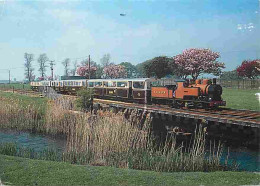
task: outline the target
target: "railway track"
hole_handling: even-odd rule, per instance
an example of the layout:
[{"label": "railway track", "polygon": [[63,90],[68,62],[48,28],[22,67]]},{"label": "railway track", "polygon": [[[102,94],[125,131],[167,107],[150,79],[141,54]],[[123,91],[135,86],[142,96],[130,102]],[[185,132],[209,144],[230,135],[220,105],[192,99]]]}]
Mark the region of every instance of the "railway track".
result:
[{"label": "railway track", "polygon": [[[198,119],[208,119],[212,121],[218,121],[223,123],[238,124],[245,126],[250,126],[260,128],[260,113],[259,111],[240,109],[224,108],[220,108],[217,110],[194,109],[182,109],[170,108],[169,106],[161,105],[148,105],[133,103],[119,101],[111,100],[106,100],[94,98],[94,103],[97,103],[109,105],[113,107],[129,108],[143,110],[154,113],[166,114],[170,114],[172,115],[188,117]],[[73,95],[65,95],[65,97],[71,97],[75,98],[77,96]]]},{"label": "railway track", "polygon": [[219,110],[192,109],[179,109],[156,105],[147,105],[132,103],[128,103],[117,101],[97,99],[94,99],[94,103],[106,104],[112,106],[112,107],[125,108],[144,110],[151,113],[155,113],[166,115],[171,115],[191,118],[198,119],[205,119],[209,121],[213,121],[230,124],[235,124],[244,126],[255,127],[260,128],[260,112],[256,111],[246,110],[239,110],[227,108],[222,108]]}]

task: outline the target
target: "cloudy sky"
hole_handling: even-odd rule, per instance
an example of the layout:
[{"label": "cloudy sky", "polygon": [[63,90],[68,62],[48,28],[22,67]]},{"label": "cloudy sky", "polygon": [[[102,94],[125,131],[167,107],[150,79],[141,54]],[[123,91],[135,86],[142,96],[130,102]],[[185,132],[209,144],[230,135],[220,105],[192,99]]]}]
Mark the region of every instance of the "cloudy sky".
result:
[{"label": "cloudy sky", "polygon": [[[8,72],[1,69],[11,69],[11,77],[20,80],[24,79],[24,72],[23,65],[25,52],[35,54],[34,64],[36,77],[39,77],[37,61],[38,55],[45,52],[51,60],[55,60],[55,75],[63,75],[63,68],[60,61],[70,57],[72,61],[86,59],[89,54],[94,61],[99,62],[103,54],[110,53],[112,62],[117,63],[127,61],[136,64],[160,55],[174,56],[189,48],[210,48],[214,51],[220,52],[221,57],[220,61],[226,63],[226,70],[233,70],[245,59],[254,59],[260,57],[260,31],[259,27],[260,21],[260,0],[195,0],[147,1],[100,1],[96,0],[90,1],[16,1],[0,0],[0,79],[8,79]],[[119,16],[124,12],[127,16]],[[49,67],[47,73],[50,74]]]}]

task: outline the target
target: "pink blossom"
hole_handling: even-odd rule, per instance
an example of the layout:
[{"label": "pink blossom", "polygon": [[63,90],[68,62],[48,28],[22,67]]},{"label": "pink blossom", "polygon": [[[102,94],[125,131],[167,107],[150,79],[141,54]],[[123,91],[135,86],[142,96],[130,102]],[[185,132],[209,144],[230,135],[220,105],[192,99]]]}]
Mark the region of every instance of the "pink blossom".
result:
[{"label": "pink blossom", "polygon": [[52,77],[53,76],[47,76],[47,78],[46,76],[47,80],[53,80]]},{"label": "pink blossom", "polygon": [[40,81],[44,80],[44,77],[39,77],[36,79]]},{"label": "pink blossom", "polygon": [[198,76],[202,73],[213,73],[217,75],[220,71],[221,68],[225,68],[224,63],[219,62],[215,60],[220,57],[219,53],[211,51],[210,49],[201,49],[191,48],[193,49],[188,49],[183,52],[183,53],[178,55],[174,57],[175,63],[176,64],[178,65],[180,73],[187,76],[191,75],[193,79],[197,79]]},{"label": "pink blossom", "polygon": [[[77,68],[77,73],[79,76],[83,76],[88,77],[89,75],[89,70],[88,66],[81,66]],[[90,74],[92,75],[96,72],[97,68],[93,66],[91,66],[90,69]]]},{"label": "pink blossom", "polygon": [[103,71],[103,75],[104,74],[106,78],[123,78],[127,76],[127,73],[124,66],[122,65],[117,65],[111,64],[111,65],[104,67]]}]

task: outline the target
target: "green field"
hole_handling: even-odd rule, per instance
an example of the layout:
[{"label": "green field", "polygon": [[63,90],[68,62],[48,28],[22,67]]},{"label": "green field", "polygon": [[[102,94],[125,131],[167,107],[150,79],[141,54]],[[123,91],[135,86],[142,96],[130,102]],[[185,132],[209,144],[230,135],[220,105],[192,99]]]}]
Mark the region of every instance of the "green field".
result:
[{"label": "green field", "polygon": [[224,99],[227,103],[227,106],[225,107],[236,109],[244,109],[255,110],[259,110],[260,106],[260,102],[257,99],[255,94],[258,93],[260,93],[260,90],[256,90],[248,89],[250,90],[238,89],[234,89],[224,88],[223,91],[223,101]]},{"label": "green field", "polygon": [[30,84],[15,83],[10,83],[12,84],[0,84],[0,90],[2,88],[6,88],[11,89],[9,88],[20,89],[31,90],[31,88]]},{"label": "green field", "polygon": [[148,171],[143,171],[127,169],[122,169],[110,167],[73,165],[66,163],[37,160],[33,160],[24,158],[0,155],[0,178],[4,184],[21,185],[256,185],[260,184],[260,175],[255,173],[245,172],[213,172],[209,173],[205,172],[192,172],[182,173],[184,172],[167,173]]},{"label": "green field", "polygon": [[21,104],[25,106],[31,104],[37,106],[44,106],[44,108],[46,104],[48,99],[44,97],[45,98],[37,97],[32,97],[27,95],[23,95],[14,93],[6,92],[1,92],[0,90],[0,97],[2,97],[10,100],[11,101],[17,101]]}]

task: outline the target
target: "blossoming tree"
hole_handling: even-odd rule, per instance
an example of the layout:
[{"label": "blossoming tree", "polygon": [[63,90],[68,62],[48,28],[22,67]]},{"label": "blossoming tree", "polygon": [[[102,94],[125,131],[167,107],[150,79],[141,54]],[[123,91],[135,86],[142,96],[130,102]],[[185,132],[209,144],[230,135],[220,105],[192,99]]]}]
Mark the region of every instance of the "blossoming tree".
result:
[{"label": "blossoming tree", "polygon": [[81,76],[89,77],[89,73],[90,73],[90,77],[93,78],[95,75],[95,73],[97,69],[95,66],[91,66],[89,70],[88,66],[84,66],[86,65],[82,66],[81,66],[77,68],[77,73],[80,77]]},{"label": "blossoming tree", "polygon": [[189,75],[191,75],[193,79],[197,79],[198,76],[202,73],[211,73],[215,75],[219,75],[221,71],[221,69],[225,68],[224,63],[219,62],[215,60],[220,57],[219,53],[211,51],[210,49],[202,49],[192,48],[186,50],[181,54],[175,56],[174,59],[175,64],[178,66],[178,75],[185,78]]},{"label": "blossoming tree", "polygon": [[43,81],[45,78],[42,76],[41,76],[36,79],[39,81]]},{"label": "blossoming tree", "polygon": [[104,67],[103,71],[103,75],[107,78],[122,78],[127,76],[127,73],[124,66],[122,65],[116,65],[112,64],[110,65],[109,65],[105,67]]},{"label": "blossoming tree", "polygon": [[53,80],[52,76],[47,76],[47,78],[46,76],[47,80]]},{"label": "blossoming tree", "polygon": [[246,77],[250,79],[254,79],[255,77],[260,76],[260,59],[255,59],[257,60],[251,60],[253,61],[248,60],[244,60],[240,66],[236,69],[239,76],[244,77]]}]

